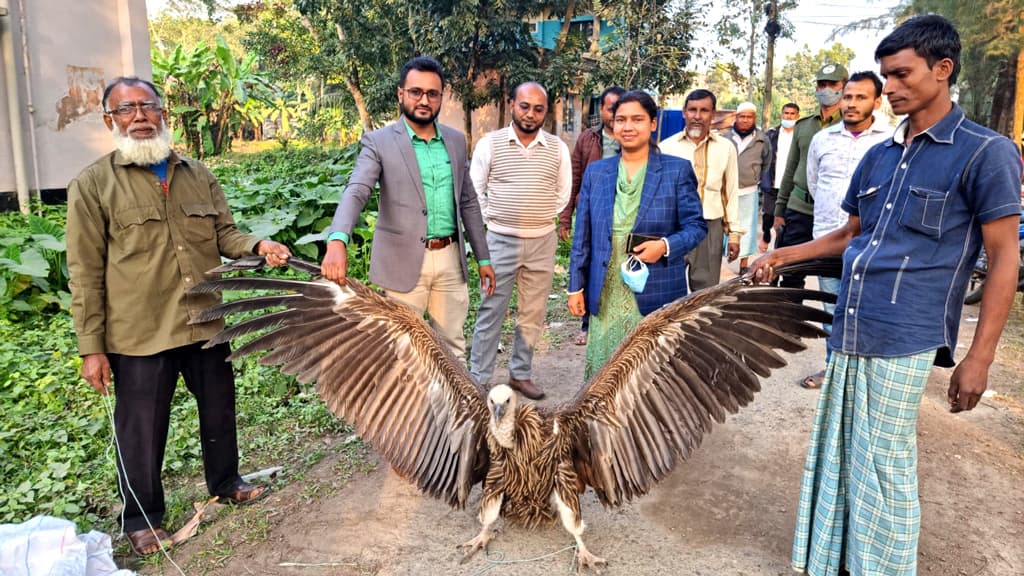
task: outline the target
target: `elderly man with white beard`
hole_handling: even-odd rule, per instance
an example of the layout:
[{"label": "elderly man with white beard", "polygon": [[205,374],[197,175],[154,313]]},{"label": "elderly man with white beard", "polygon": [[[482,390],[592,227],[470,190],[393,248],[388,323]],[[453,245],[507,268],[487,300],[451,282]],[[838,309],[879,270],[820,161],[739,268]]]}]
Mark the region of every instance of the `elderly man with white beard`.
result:
[{"label": "elderly man with white beard", "polygon": [[221,256],[236,258],[255,254],[264,255],[269,266],[283,265],[291,255],[287,246],[240,232],[236,227],[219,184],[203,164],[172,152],[162,101],[154,85],[137,77],[117,78],[103,92],[104,122],[112,133],[116,149],[83,170],[68,186],[67,241],[73,317],[84,379],[101,394],[108,394],[112,383],[115,397],[114,424],[118,448],[119,489],[125,502],[120,521],[131,547],[139,556],[157,552],[171,543],[162,526],[165,507],[161,471],[173,396],[179,374],[197,401],[206,482],[209,493],[228,503],[247,504],[266,496],[268,488],[244,482],[238,472],[234,382],[227,344],[204,350],[202,344],[224,327],[222,322],[189,323],[199,312],[220,301],[218,295],[187,293],[189,288],[202,280],[204,272],[221,264]]}]

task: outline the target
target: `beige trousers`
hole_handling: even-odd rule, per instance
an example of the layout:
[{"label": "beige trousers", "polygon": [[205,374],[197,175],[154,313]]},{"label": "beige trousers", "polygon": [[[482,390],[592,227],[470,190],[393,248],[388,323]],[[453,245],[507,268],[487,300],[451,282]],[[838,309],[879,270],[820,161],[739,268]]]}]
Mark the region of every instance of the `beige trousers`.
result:
[{"label": "beige trousers", "polygon": [[409,292],[384,291],[388,296],[409,306],[421,314],[426,313],[433,328],[443,339],[460,360],[465,360],[466,339],[464,333],[464,325],[468,312],[469,302],[468,287],[462,272],[458,243],[454,242],[447,247],[437,250],[425,250],[423,263],[419,279],[415,287]]}]

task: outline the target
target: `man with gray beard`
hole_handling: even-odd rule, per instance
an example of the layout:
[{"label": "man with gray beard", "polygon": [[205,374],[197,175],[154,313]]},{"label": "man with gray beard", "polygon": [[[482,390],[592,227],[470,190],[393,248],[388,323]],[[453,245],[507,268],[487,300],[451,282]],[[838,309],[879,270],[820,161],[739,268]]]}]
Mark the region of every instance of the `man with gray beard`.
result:
[{"label": "man with gray beard", "polygon": [[162,101],[153,83],[134,77],[116,78],[103,92],[104,122],[112,133],[116,149],[83,170],[68,186],[67,239],[72,309],[84,379],[104,396],[116,379],[114,425],[118,446],[119,488],[125,503],[120,518],[131,547],[139,556],[157,552],[171,543],[163,527],[164,497],[160,474],[168,431],[171,403],[179,374],[197,401],[206,482],[209,493],[228,503],[248,504],[266,495],[268,488],[243,482],[238,471],[234,382],[227,343],[204,350],[203,344],[224,327],[222,321],[190,324],[199,312],[220,301],[219,294],[188,294],[187,290],[203,279],[203,273],[221,264],[221,255],[232,259],[255,254],[264,255],[270,267],[284,264],[291,255],[287,246],[238,231],[218,182],[203,164],[172,152]]}]

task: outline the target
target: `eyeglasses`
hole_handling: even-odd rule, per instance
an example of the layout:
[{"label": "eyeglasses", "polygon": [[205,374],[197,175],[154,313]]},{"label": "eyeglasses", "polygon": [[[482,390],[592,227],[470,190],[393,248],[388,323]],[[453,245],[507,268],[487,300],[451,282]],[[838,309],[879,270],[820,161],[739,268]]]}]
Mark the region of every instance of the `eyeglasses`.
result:
[{"label": "eyeglasses", "polygon": [[403,89],[406,93],[416,101],[419,101],[425,94],[430,102],[436,102],[440,100],[442,95],[440,91],[431,89],[425,91],[419,88],[413,88]]},{"label": "eyeglasses", "polygon": [[133,117],[139,109],[146,115],[154,115],[160,113],[162,110],[160,103],[153,101],[144,101],[142,102],[133,102],[121,103],[114,109],[105,111],[106,114],[125,118]]}]

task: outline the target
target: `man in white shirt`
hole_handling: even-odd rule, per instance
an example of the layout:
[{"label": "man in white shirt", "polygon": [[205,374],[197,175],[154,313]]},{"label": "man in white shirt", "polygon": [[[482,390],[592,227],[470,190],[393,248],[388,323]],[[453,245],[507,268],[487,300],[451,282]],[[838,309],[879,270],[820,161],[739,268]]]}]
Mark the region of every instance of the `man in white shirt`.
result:
[{"label": "man in white shirt", "polygon": [[772,241],[772,234],[774,223],[774,211],[779,189],[781,185],[785,170],[785,166],[793,138],[794,128],[799,116],[800,110],[799,105],[794,102],[789,102],[782,107],[780,125],[766,131],[766,135],[772,148],[772,157],[769,170],[761,184],[764,195],[762,202],[762,235],[758,245],[759,252],[766,252]]},{"label": "man in white shirt", "polygon": [[515,284],[518,290],[518,310],[512,354],[509,360],[510,386],[532,400],[544,397],[542,389],[531,381],[533,347],[543,331],[548,298],[552,285],[555,254],[557,249],[556,218],[569,202],[572,183],[571,157],[567,145],[557,137],[541,129],[548,110],[548,94],[539,83],[527,82],[516,87],[510,103],[512,125],[486,134],[478,142],[474,150],[470,172],[487,228],[487,242],[496,279],[493,295],[482,300],[473,336],[469,371],[480,384],[487,385],[493,373],[503,324]]},{"label": "man in white shirt", "polygon": [[[807,169],[808,191],[814,200],[813,227],[813,238],[817,239],[845,225],[849,215],[840,206],[847,193],[853,173],[869,149],[891,137],[893,128],[875,118],[874,113],[881,106],[882,82],[873,72],[864,71],[852,75],[843,90],[840,106],[843,121],[823,129],[814,136],[808,149]],[[819,289],[837,294],[840,282],[838,278],[819,277]],[[804,388],[818,388],[824,375],[823,371],[809,376],[801,382]],[[826,364],[832,350],[826,346]],[[834,306],[826,305],[828,313],[834,312]],[[824,327],[831,334],[831,324]]]},{"label": "man in white shirt", "polygon": [[716,285],[720,280],[724,236],[728,234],[728,262],[738,258],[741,238],[747,227],[739,220],[738,193],[738,164],[736,148],[731,141],[710,131],[718,99],[706,89],[697,89],[688,94],[684,103],[685,129],[681,132],[669,137],[660,144],[661,151],[690,161],[698,180],[698,189],[709,231],[705,240],[687,255],[689,286],[691,292]]}]

